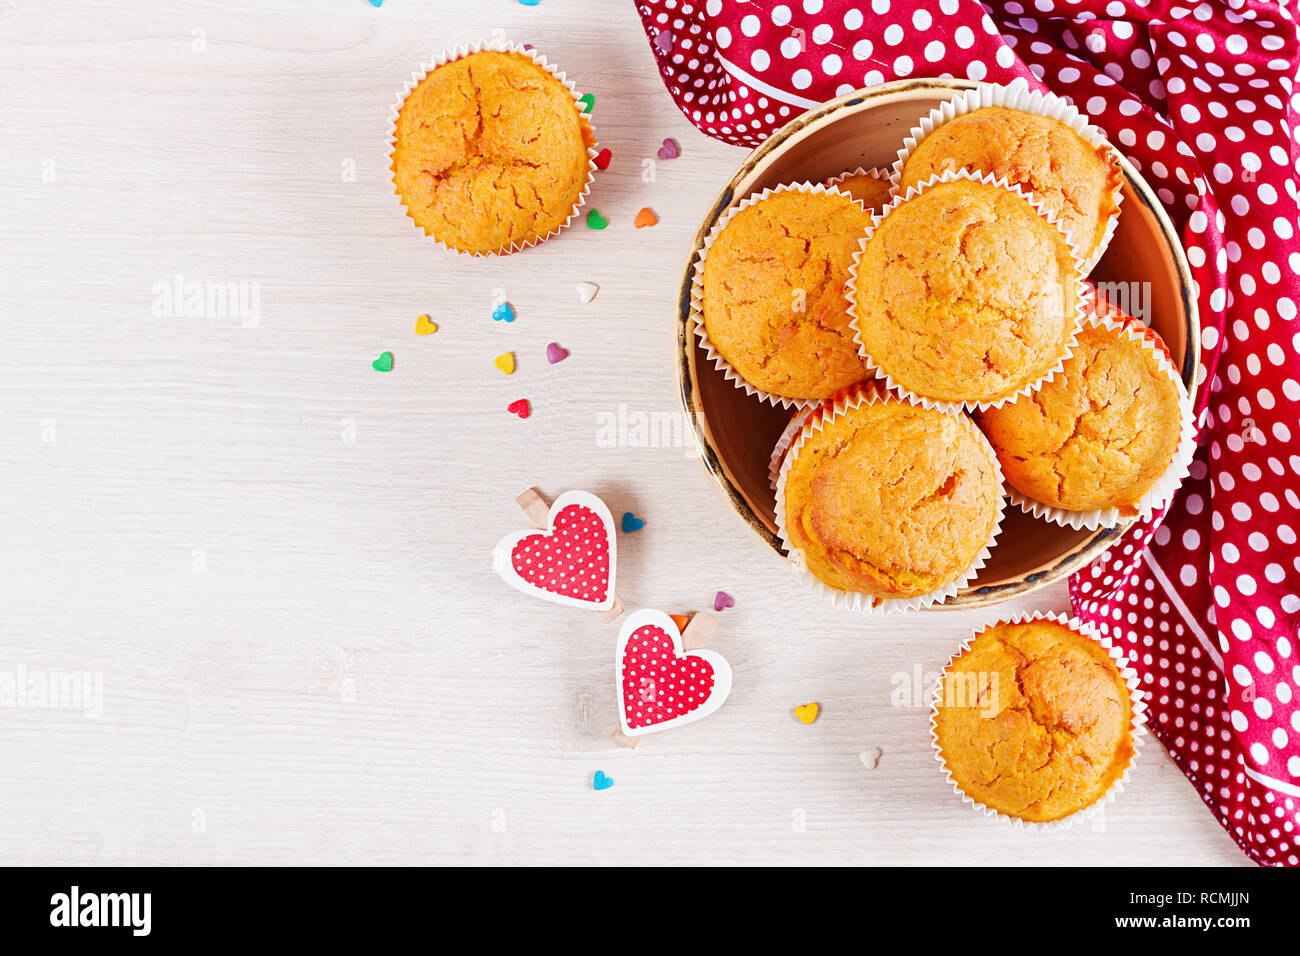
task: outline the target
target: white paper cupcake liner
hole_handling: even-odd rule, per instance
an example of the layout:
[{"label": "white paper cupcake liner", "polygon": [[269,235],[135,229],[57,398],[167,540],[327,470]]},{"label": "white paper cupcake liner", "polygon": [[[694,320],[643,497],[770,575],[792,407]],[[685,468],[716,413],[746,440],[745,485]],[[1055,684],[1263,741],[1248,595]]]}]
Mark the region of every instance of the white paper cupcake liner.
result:
[{"label": "white paper cupcake liner", "polygon": [[843,183],[850,178],[860,176],[867,176],[878,180],[887,186],[891,195],[895,192],[892,177],[892,168],[874,167],[870,168],[858,167],[825,180],[825,184],[828,188],[832,188],[847,192],[843,187]]},{"label": "white paper cupcake liner", "polygon": [[[1073,353],[1086,311],[1085,296],[1087,289],[1081,270],[1082,263],[1077,248],[1055,218],[1048,214],[1033,197],[1005,179],[988,174],[977,174],[964,169],[932,175],[930,179],[895,196],[894,200],[879,213],[873,213],[873,225],[868,228],[851,263],[844,291],[850,312],[850,325],[859,348],[859,353],[870,370],[885,381],[889,387],[925,407],[945,411],[953,411],[958,409],[981,410],[1000,406],[1021,396],[1029,394],[1061,372],[1065,362]],[[858,265],[868,243],[884,220],[902,204],[922,194],[937,184],[965,180],[993,185],[1006,189],[1025,201],[1065,238],[1075,264],[1074,275],[1076,288],[1075,319],[1072,333],[1065,350],[1056,363],[1041,376],[1012,392],[992,400],[962,401],[933,399],[913,391],[896,380],[872,358],[862,341],[855,291]]]},{"label": "white paper cupcake liner", "polygon": [[394,152],[397,139],[397,127],[401,108],[409,95],[428,74],[439,67],[474,53],[490,51],[518,54],[527,57],[557,79],[572,95],[577,110],[586,123],[594,143],[595,130],[588,116],[583,115],[580,102],[582,95],[566,75],[535,50],[527,49],[521,44],[493,40],[460,44],[441,53],[412,73],[411,78],[397,94],[391,110],[388,139],[390,175],[399,204],[407,220],[438,246],[447,251],[469,256],[505,255],[521,251],[553,237],[568,227],[578,215],[590,192],[597,167],[595,161],[598,150],[595,146],[587,146],[587,177],[578,198],[564,222],[544,235],[487,252],[456,249],[426,232],[415,221],[406,202],[397,188]]},{"label": "white paper cupcake liner", "polygon": [[[1033,114],[1057,120],[1077,133],[1092,146],[1112,158],[1120,155],[1099,128],[1091,124],[1090,119],[1067,100],[1054,94],[1030,89],[1022,77],[1005,86],[982,84],[945,102],[921,119],[904,140],[889,176],[895,192],[899,192],[903,168],[907,159],[921,142],[938,127],[961,115],[986,107],[1000,107]],[[1093,252],[1084,258],[1082,274],[1088,275],[1105,252],[1116,230],[1120,213],[1124,178],[1117,165],[1112,165],[1112,183],[1111,198],[1115,208],[1106,224],[1101,241]],[[1082,248],[1083,244],[1076,241],[1076,246]]]},{"label": "white paper cupcake liner", "polygon": [[696,335],[707,356],[728,381],[747,393],[773,405],[785,408],[798,408],[817,404],[826,399],[799,399],[776,395],[752,385],[714,348],[705,328],[703,309],[703,275],[708,253],[715,239],[738,213],[774,194],[787,191],[796,191],[814,194],[821,193],[841,196],[853,202],[865,211],[865,206],[843,191],[821,184],[802,182],[768,188],[747,197],[726,211],[715,223],[697,255],[693,271],[690,298],[690,313]]},{"label": "white paper cupcake liner", "polygon": [[1138,675],[1130,665],[1127,657],[1109,637],[1102,636],[1092,627],[1079,619],[1049,612],[1019,614],[993,623],[1021,624],[1036,620],[1051,620],[1063,625],[1092,640],[1105,649],[1118,668],[1128,689],[1131,705],[1130,729],[1134,752],[1125,770],[1098,800],[1076,812],[1057,820],[1040,822],[1027,821],[991,808],[966,794],[954,778],[940,747],[937,731],[937,713],[948,671],[960,656],[970,650],[972,642],[985,628],[973,632],[949,659],[931,697],[930,731],[934,756],[946,778],[959,798],[970,807],[988,817],[994,817],[1019,829],[1038,831],[1064,830],[1099,813],[1122,792],[1136,763],[1146,736],[1146,706]]},{"label": "white paper cupcake liner", "polygon": [[774,447],[768,468],[769,485],[774,492],[777,487],[782,465],[790,445],[811,416],[822,406],[818,405],[804,407],[797,410],[784,430]]},{"label": "white paper cupcake liner", "polygon": [[[1136,504],[1137,517],[1143,521],[1170,502],[1189,473],[1196,449],[1197,433],[1193,404],[1181,378],[1169,359],[1164,343],[1150,330],[1117,320],[1098,314],[1089,314],[1085,319],[1085,324],[1109,329],[1150,351],[1161,370],[1177,386],[1180,421],[1180,438],[1169,466]],[[1109,508],[1084,511],[1069,511],[1040,502],[1020,492],[1007,483],[1008,498],[1023,511],[1065,527],[1093,530],[1116,525],[1126,517],[1118,508]]]},{"label": "white paper cupcake liner", "polygon": [[[999,495],[993,527],[988,540],[968,566],[957,578],[940,588],[917,597],[881,599],[878,605],[872,595],[835,588],[824,582],[808,569],[803,553],[792,542],[785,523],[785,489],[791,467],[808,435],[821,430],[851,410],[880,401],[904,402],[897,395],[889,393],[878,385],[858,387],[817,409],[811,410],[805,422],[806,427],[797,432],[780,467],[776,489],[776,520],[778,535],[794,570],[807,585],[831,601],[833,605],[874,614],[889,614],[915,610],[944,602],[970,583],[985,565],[1000,532],[1005,510],[1005,496]],[[947,413],[978,437],[987,454],[1000,488],[1005,490],[1005,483],[999,463],[991,445],[967,415],[958,411]]]}]

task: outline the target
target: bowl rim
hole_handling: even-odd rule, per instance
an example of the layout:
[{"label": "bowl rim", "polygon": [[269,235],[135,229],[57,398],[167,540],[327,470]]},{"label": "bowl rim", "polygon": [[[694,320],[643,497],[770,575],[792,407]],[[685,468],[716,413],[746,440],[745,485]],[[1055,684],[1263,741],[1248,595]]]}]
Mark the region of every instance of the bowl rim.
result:
[{"label": "bowl rim", "polygon": [[[779,537],[755,511],[719,457],[707,422],[696,402],[696,345],[691,317],[690,298],[695,260],[716,220],[731,206],[737,185],[763,163],[769,154],[810,126],[845,107],[858,105],[865,101],[917,89],[963,91],[983,84],[956,78],[916,77],[860,89],[825,102],[795,117],[748,154],[718,194],[694,236],[679,293],[677,334],[679,395],[696,440],[703,465],[737,516],[785,560]],[[1130,517],[1109,528],[1101,528],[1059,557],[1051,567],[1038,569],[1014,581],[968,587],[941,604],[929,605],[927,609],[963,609],[989,606],[1039,589],[1086,567],[1116,543],[1139,519]],[[1126,157],[1112,145],[1127,182],[1137,200],[1151,213],[1172,255],[1186,327],[1186,345],[1180,375],[1192,396],[1200,357],[1199,315],[1188,258],[1172,222],[1155,192]]]}]

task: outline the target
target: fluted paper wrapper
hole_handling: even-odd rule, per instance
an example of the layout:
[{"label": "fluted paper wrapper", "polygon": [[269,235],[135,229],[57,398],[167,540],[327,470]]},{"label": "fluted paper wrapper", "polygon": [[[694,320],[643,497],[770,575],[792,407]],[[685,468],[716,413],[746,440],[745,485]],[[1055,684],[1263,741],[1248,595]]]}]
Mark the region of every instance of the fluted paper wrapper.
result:
[{"label": "fluted paper wrapper", "polygon": [[[889,387],[924,407],[945,411],[986,409],[999,406],[1020,396],[1029,394],[1061,372],[1065,361],[1072,355],[1086,312],[1085,296],[1086,288],[1081,270],[1082,264],[1078,251],[1058,222],[1029,194],[1000,177],[989,174],[976,174],[964,169],[937,174],[918,186],[909,187],[905,193],[896,195],[893,201],[879,213],[873,213],[873,225],[866,231],[853,258],[844,291],[851,315],[850,325],[865,363],[872,372],[885,380]],[[909,389],[887,372],[872,356],[862,341],[859,314],[856,297],[856,276],[862,254],[878,228],[893,211],[937,185],[962,180],[989,184],[1008,190],[1026,202],[1061,234],[1070,250],[1075,264],[1074,279],[1076,288],[1075,317],[1072,334],[1057,362],[1039,377],[996,399],[959,401],[934,399]]]},{"label": "fluted paper wrapper", "polygon": [[973,632],[949,659],[931,698],[930,731],[934,756],[941,770],[957,795],[966,805],[988,817],[994,817],[1019,829],[1038,831],[1065,830],[1104,811],[1103,807],[1123,791],[1140,753],[1146,734],[1146,707],[1138,675],[1129,664],[1128,659],[1109,637],[1103,637],[1089,625],[1079,619],[1048,612],[1019,614],[993,623],[1021,624],[1037,620],[1050,620],[1065,626],[1100,645],[1116,664],[1128,689],[1131,706],[1130,729],[1134,752],[1125,770],[1098,800],[1076,812],[1057,820],[1040,822],[1030,821],[993,809],[966,794],[954,778],[940,748],[937,731],[937,713],[949,669],[960,656],[970,650],[971,643],[985,628]]},{"label": "fluted paper wrapper", "polygon": [[[989,538],[970,564],[952,581],[938,589],[916,597],[878,599],[866,593],[842,590],[828,585],[809,570],[802,552],[791,541],[785,522],[785,490],[789,472],[808,435],[820,430],[857,407],[883,401],[903,401],[877,384],[857,387],[821,407],[810,410],[803,427],[795,435],[780,467],[776,490],[776,525],[783,548],[796,572],[807,585],[837,606],[874,614],[888,614],[914,610],[940,604],[969,584],[986,563],[1000,531],[1005,509],[1005,498],[999,494],[995,519]],[[1000,465],[991,446],[969,417],[960,412],[949,412],[974,434],[985,449],[1000,489],[1005,487]]]},{"label": "fluted paper wrapper", "polygon": [[[398,122],[401,108],[410,94],[428,74],[439,67],[474,53],[490,51],[518,54],[527,57],[557,79],[572,95],[576,109],[582,115],[582,107],[579,101],[583,95],[567,77],[536,50],[527,49],[521,44],[493,40],[460,44],[441,53],[412,73],[411,77],[397,94],[391,110],[389,129],[389,166],[395,194],[408,221],[439,247],[456,254],[474,257],[492,255],[504,255],[521,251],[558,234],[572,223],[585,203],[593,182],[596,168],[595,158],[598,151],[595,146],[587,146],[587,177],[580,194],[564,223],[544,235],[487,252],[461,250],[450,246],[415,224],[407,204],[396,187],[394,161]],[[586,123],[594,143],[594,129],[589,118],[583,115],[581,120]]]},{"label": "fluted paper wrapper", "polygon": [[820,184],[803,182],[764,189],[747,197],[731,208],[715,223],[697,256],[693,271],[690,299],[690,316],[697,337],[708,358],[729,382],[747,393],[773,405],[785,408],[796,408],[816,405],[826,399],[799,399],[777,395],[752,385],[716,350],[707,333],[703,309],[703,279],[705,263],[712,244],[737,214],[774,194],[787,191],[838,195],[850,200],[865,210],[865,206],[843,191]]},{"label": "fluted paper wrapper", "polygon": [[[1074,131],[1106,157],[1119,155],[1103,132],[1070,102],[1054,94],[1030,90],[1022,78],[1006,86],[985,83],[961,94],[935,108],[914,127],[904,141],[889,175],[894,188],[898,193],[904,164],[919,144],[938,127],[961,115],[986,107],[999,107],[1017,110],[1057,120]],[[1105,252],[1117,228],[1123,196],[1124,178],[1118,167],[1112,164],[1111,189],[1112,213],[1107,219],[1103,235],[1096,249],[1083,257],[1082,275],[1088,275]],[[1081,242],[1075,242],[1080,249],[1085,245]]]}]

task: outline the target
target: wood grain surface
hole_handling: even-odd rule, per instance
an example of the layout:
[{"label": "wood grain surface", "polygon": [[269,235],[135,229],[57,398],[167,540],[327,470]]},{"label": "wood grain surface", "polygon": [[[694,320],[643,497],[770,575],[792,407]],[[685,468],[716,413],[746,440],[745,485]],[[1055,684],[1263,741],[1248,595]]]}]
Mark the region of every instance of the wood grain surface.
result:
[{"label": "wood grain surface", "polygon": [[[620,415],[677,417],[673,303],[691,236],[706,206],[745,153],[697,134],[669,101],[630,1],[459,2],[278,0],[272,3],[0,0],[0,302],[5,332],[0,365],[0,681],[84,671],[102,682],[102,714],[11,699],[0,711],[5,769],[0,861],[8,863],[328,863],[1244,864],[1245,860],[1155,742],[1146,748],[1129,788],[1094,826],[1040,836],[982,819],[951,794],[931,755],[924,697],[939,665],[991,609],[871,620],[821,605],[729,510],[687,443],[666,428],[657,445],[605,427]],[[614,156],[590,200],[611,222],[604,232],[580,226],[522,255],[474,260],[445,255],[411,228],[390,193],[385,154],[390,105],[411,71],[445,46],[496,34],[536,45],[596,99],[594,125]],[[542,605],[506,588],[489,569],[493,543],[526,523],[512,498],[531,484],[550,496],[581,487],[646,520],[644,530],[620,537],[620,595],[630,608],[705,609],[719,588],[736,597],[710,642],[735,668],[733,696],[715,716],[625,750],[614,745],[613,627],[590,613]],[[1061,584],[1005,610],[1066,609]],[[195,310],[167,300],[178,278],[206,293]],[[670,135],[681,143],[680,158],[643,165]],[[515,323],[490,319],[497,289],[515,306]],[[792,708],[816,700],[822,716],[805,727]],[[519,371],[505,378],[492,359],[514,351]],[[631,226],[643,205],[660,217],[654,229]],[[431,337],[412,334],[421,312],[440,325]],[[533,403],[527,421],[505,412],[517,397]],[[572,352],[554,367],[544,357],[553,340]],[[388,375],[369,365],[385,349],[396,358]],[[593,302],[579,303],[579,281],[600,284]],[[598,768],[616,781],[603,793],[590,788]],[[883,751],[873,770],[859,754]]]}]

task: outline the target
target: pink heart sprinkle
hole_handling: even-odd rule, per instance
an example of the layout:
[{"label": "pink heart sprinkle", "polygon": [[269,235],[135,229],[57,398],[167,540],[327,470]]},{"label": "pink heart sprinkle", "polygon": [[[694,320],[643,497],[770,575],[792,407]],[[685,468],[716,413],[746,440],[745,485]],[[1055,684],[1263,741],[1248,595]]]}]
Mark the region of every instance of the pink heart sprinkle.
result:
[{"label": "pink heart sprinkle", "polygon": [[668,30],[659,30],[654,39],[654,45],[657,51],[662,55],[667,55],[673,51],[675,39],[674,34]]},{"label": "pink heart sprinkle", "polygon": [[556,342],[548,343],[547,350],[547,359],[550,364],[555,364],[563,360],[569,356],[569,351],[560,346]]},{"label": "pink heart sprinkle", "polygon": [[680,155],[677,143],[671,138],[666,138],[663,143],[657,154],[660,159],[671,159],[676,158]]},{"label": "pink heart sprinkle", "polygon": [[735,605],[735,601],[730,595],[723,591],[718,591],[715,597],[714,606],[715,612],[720,612]]}]

